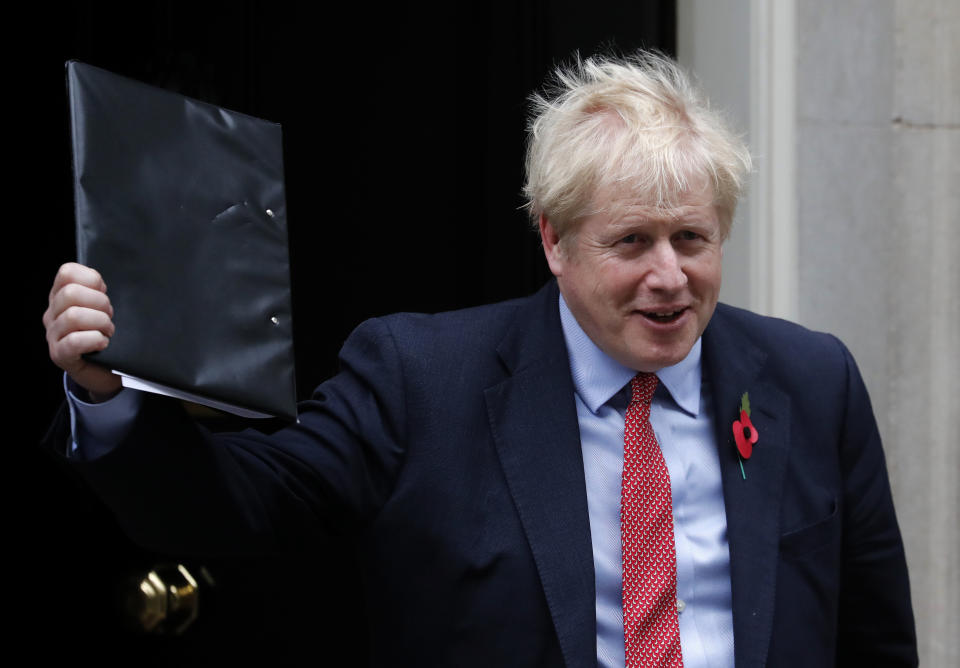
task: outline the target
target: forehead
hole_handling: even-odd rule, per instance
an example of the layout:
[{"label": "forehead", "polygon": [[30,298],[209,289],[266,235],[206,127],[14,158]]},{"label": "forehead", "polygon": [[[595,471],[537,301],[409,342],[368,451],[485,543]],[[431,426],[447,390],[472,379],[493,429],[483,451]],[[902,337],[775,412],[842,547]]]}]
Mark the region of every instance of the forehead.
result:
[{"label": "forehead", "polygon": [[712,199],[690,197],[665,206],[650,205],[646,200],[629,198],[613,199],[608,202],[601,213],[601,217],[611,223],[622,222],[679,222],[693,220],[705,222],[717,219],[717,211]]},{"label": "forehead", "polygon": [[668,197],[637,194],[634,190],[622,187],[616,188],[600,187],[594,196],[591,214],[582,218],[580,222],[593,221],[615,224],[621,222],[667,222],[693,220],[704,222],[718,222],[718,213],[712,183],[704,178],[688,189]]},{"label": "forehead", "polygon": [[715,203],[717,195],[714,182],[707,174],[695,172],[672,179],[663,177],[652,181],[642,180],[638,181],[628,178],[599,186],[594,193],[595,202],[610,201],[630,201],[643,204],[654,209],[669,210],[687,206],[703,206]]}]

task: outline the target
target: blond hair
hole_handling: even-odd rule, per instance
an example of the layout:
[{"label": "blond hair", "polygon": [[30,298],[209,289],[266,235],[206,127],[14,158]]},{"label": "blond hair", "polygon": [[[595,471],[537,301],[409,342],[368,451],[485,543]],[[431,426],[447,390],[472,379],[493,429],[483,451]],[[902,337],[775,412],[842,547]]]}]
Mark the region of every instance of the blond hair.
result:
[{"label": "blond hair", "polygon": [[557,68],[545,94],[532,95],[526,161],[527,181],[524,188],[529,213],[535,225],[542,214],[548,218],[561,239],[579,219],[604,209],[603,203],[595,201],[598,191],[626,193],[658,208],[674,208],[687,192],[706,177],[712,185],[722,233],[726,237],[751,164],[750,153],[743,141],[729,130],[718,113],[710,109],[708,102],[676,63],[659,53],[642,51],[628,58],[592,57],[582,61],[578,56],[571,68]]}]

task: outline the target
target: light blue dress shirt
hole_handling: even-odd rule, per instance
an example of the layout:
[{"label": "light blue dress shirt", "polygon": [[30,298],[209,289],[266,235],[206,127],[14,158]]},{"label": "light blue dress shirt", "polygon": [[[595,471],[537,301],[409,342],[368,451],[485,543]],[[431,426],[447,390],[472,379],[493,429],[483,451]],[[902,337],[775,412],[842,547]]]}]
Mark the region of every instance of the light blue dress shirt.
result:
[{"label": "light blue dress shirt", "polygon": [[140,391],[125,389],[108,401],[97,403],[85,402],[77,397],[80,390],[65,372],[63,378],[65,392],[70,413],[71,432],[72,436],[71,454],[79,459],[92,460],[107,453],[120,443],[132,427],[141,405],[143,396]]},{"label": "light blue dress shirt", "polygon": [[[657,371],[659,382],[651,407],[651,422],[671,477],[677,569],[679,625],[684,668],[733,667],[734,655],[731,593],[727,531],[718,452],[713,429],[713,411],[707,378],[702,375],[700,339],[680,364]],[[573,378],[585,473],[595,571],[598,663],[603,668],[624,666],[620,508],[625,413],[629,400],[629,383],[636,372],[623,366],[605,354],[583,332],[561,296],[560,313]]]}]

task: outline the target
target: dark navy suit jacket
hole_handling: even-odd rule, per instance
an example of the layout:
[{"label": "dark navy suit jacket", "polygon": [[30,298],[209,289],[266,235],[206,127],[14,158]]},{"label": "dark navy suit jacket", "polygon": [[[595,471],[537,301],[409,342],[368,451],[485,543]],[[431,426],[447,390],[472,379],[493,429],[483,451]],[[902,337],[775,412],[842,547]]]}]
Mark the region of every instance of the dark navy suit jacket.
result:
[{"label": "dark navy suit jacket", "polygon": [[[212,554],[320,547],[331,533],[353,532],[361,543],[373,665],[446,666],[593,666],[596,662],[595,584],[584,476],[572,380],[558,313],[556,284],[552,282],[531,298],[438,315],[396,315],[365,322],[350,336],[341,353],[341,373],[318,387],[312,399],[300,405],[300,423],[268,437],[253,431],[212,437],[189,421],[176,402],[148,397],[127,440],[109,455],[77,465],[136,541],[163,551]],[[878,432],[863,382],[849,353],[836,338],[720,304],[703,337],[703,361],[712,383],[730,549],[736,666],[916,665],[915,640],[906,569]],[[749,392],[759,441],[742,474],[731,434],[743,392]]]}]

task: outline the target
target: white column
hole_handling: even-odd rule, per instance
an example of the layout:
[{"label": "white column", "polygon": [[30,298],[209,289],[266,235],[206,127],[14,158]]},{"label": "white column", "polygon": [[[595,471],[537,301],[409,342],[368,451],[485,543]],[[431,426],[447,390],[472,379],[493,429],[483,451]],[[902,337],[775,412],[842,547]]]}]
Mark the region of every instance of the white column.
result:
[{"label": "white column", "polygon": [[750,306],[756,312],[794,320],[798,314],[797,256],[796,140],[795,75],[796,62],[795,9],[793,0],[751,0],[750,69],[751,145],[757,164],[750,205],[750,288]]}]

